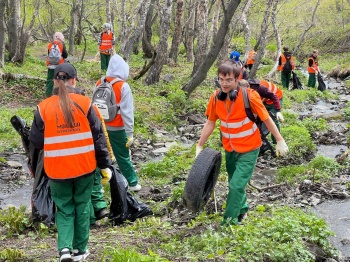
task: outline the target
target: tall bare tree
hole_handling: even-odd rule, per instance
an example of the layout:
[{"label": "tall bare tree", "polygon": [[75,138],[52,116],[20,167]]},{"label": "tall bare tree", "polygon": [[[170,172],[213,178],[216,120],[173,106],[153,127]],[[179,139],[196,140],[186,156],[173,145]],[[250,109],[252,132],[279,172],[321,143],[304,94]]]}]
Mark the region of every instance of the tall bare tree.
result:
[{"label": "tall bare tree", "polygon": [[204,59],[207,52],[207,48],[208,40],[207,42],[208,32],[208,13],[207,15],[208,5],[207,0],[199,0],[198,4],[198,8],[196,8],[197,12],[197,29],[198,33],[197,36],[197,42],[195,56],[194,63],[191,76],[192,75],[196,72],[196,68],[197,69]]},{"label": "tall bare tree", "polygon": [[9,28],[8,33],[8,40],[9,44],[8,46],[9,56],[11,60],[15,56],[16,52],[17,44],[19,36],[20,22],[20,0],[9,0],[8,5],[7,14],[8,20],[7,24],[8,24],[7,28]]},{"label": "tall bare tree", "polygon": [[110,23],[111,25],[112,23],[112,17],[111,6],[111,2],[110,0],[106,0],[106,22]]},{"label": "tall bare tree", "polygon": [[5,41],[6,37],[5,30],[6,30],[5,25],[5,10],[6,6],[5,1],[7,0],[0,0],[0,68],[3,68],[5,63]]},{"label": "tall bare tree", "polygon": [[77,0],[72,0],[70,6],[71,6],[70,15],[70,22],[69,39],[68,37],[69,43],[69,48],[68,52],[71,54],[73,54],[75,49],[75,35],[77,31],[77,20],[78,20],[77,16],[78,8],[77,4]]},{"label": "tall bare tree", "polygon": [[164,64],[166,64],[168,56],[168,41],[172,10],[172,0],[164,0],[164,3],[160,3],[159,7],[160,15],[160,39],[158,45],[156,49],[157,55],[154,63],[150,69],[146,78],[145,83],[149,85],[154,83],[159,82],[161,72]]},{"label": "tall bare tree", "polygon": [[246,15],[252,3],[252,0],[248,0],[245,7],[243,9],[241,20],[243,26],[245,37],[245,43],[246,41],[245,48],[244,61],[248,60],[247,59],[248,53],[251,49],[251,31],[247,20],[247,16]]},{"label": "tall bare tree", "polygon": [[222,0],[223,14],[223,20],[222,20],[217,34],[210,49],[205,58],[201,64],[198,68],[196,72],[186,84],[181,89],[186,92],[188,96],[192,93],[199,84],[205,79],[210,68],[213,64],[217,57],[224,42],[225,36],[228,30],[233,16],[237,9],[237,8],[241,1],[239,0],[230,0],[226,6]]},{"label": "tall bare tree", "polygon": [[169,54],[169,58],[172,59],[176,64],[178,55],[179,50],[179,46],[181,42],[182,38],[181,29],[181,23],[183,4],[183,0],[177,0],[176,12],[175,16],[174,35],[173,33],[172,43]]},{"label": "tall bare tree", "polygon": [[278,67],[279,59],[281,52],[282,47],[281,40],[278,29],[276,20],[277,10],[277,6],[279,2],[278,0],[273,4],[273,5],[271,17],[271,21],[273,28],[276,40],[277,46],[277,54],[275,62],[273,67],[270,71],[266,76],[267,79],[271,79],[275,74],[276,71]]},{"label": "tall bare tree", "polygon": [[133,29],[129,31],[130,33],[128,37],[128,38],[123,41],[122,42],[120,49],[120,53],[123,54],[124,58],[128,61],[130,60],[130,56],[136,43],[137,43],[140,38],[143,31],[147,14],[148,9],[150,2],[150,0],[142,0],[144,1],[140,1],[140,6],[139,4],[138,9],[139,19],[133,18],[136,20],[138,20],[138,22]]},{"label": "tall bare tree", "polygon": [[145,57],[150,58],[152,58],[153,54],[154,48],[151,43],[152,35],[152,26],[154,21],[157,16],[157,12],[153,18],[154,9],[156,4],[156,0],[151,0],[150,5],[148,9],[143,33],[142,38],[142,49],[145,56]]},{"label": "tall bare tree", "polygon": [[260,38],[259,40],[260,44],[260,48],[257,53],[254,63],[249,75],[250,78],[254,78],[256,75],[257,70],[261,60],[264,55],[267,39],[267,32],[269,25],[269,19],[271,15],[272,11],[272,8],[273,4],[277,1],[278,3],[278,0],[267,0],[266,4],[266,8],[264,13],[264,17],[261,26]]},{"label": "tall bare tree", "polygon": [[198,1],[196,0],[191,0],[190,3],[189,7],[187,10],[187,14],[189,14],[188,19],[184,24],[185,45],[186,51],[186,57],[188,62],[193,62],[194,58],[194,48],[195,28],[195,12],[192,10],[196,10]]}]

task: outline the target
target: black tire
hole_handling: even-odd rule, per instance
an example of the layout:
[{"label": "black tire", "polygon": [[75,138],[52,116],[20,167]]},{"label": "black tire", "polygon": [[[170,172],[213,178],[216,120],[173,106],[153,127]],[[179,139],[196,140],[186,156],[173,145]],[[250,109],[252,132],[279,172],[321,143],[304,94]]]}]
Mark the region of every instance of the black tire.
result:
[{"label": "black tire", "polygon": [[220,171],[221,162],[222,158],[221,153],[217,151],[210,148],[206,148],[197,156],[188,176],[184,190],[183,200],[185,207],[194,212],[198,212],[204,207],[208,200],[214,188],[218,178]]}]

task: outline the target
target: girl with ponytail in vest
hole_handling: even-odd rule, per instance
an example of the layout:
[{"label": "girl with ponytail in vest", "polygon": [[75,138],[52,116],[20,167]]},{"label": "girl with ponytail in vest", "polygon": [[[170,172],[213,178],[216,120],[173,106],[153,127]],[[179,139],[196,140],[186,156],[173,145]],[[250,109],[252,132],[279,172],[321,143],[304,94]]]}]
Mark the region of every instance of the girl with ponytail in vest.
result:
[{"label": "girl with ponytail in vest", "polygon": [[[239,81],[240,68],[233,60],[226,60],[219,65],[218,74],[221,90],[216,90],[212,95],[209,101],[207,110],[208,118],[204,126],[196,148],[196,156],[202,151],[205,143],[213,131],[216,125],[216,121],[221,120],[220,129],[222,136],[222,144],[225,150],[226,168],[228,175],[228,181],[229,191],[226,203],[226,208],[223,219],[222,225],[231,224],[236,225],[245,217],[248,210],[248,206],[246,202],[246,197],[245,188],[251,177],[257,160],[262,142],[258,128],[255,123],[250,120],[246,114],[242,92],[238,85]],[[267,127],[277,140],[276,151],[277,156],[283,156],[288,152],[288,148],[284,140],[262,102],[258,93],[248,87],[247,89],[252,111],[255,114],[265,123]]]},{"label": "girl with ponytail in vest", "polygon": [[91,196],[93,188],[95,170],[98,166],[103,174],[112,175],[108,167],[112,164],[107,147],[106,139],[103,133],[101,122],[92,106],[89,98],[74,92],[77,79],[76,69],[70,63],[64,63],[57,66],[54,71],[54,83],[57,88],[52,96],[38,104],[29,138],[30,141],[35,148],[44,150],[44,171],[50,179],[50,185],[51,195],[57,208],[56,215],[56,222],[58,233],[58,247],[60,262],[77,261],[82,261],[89,255],[88,246],[90,223]]}]

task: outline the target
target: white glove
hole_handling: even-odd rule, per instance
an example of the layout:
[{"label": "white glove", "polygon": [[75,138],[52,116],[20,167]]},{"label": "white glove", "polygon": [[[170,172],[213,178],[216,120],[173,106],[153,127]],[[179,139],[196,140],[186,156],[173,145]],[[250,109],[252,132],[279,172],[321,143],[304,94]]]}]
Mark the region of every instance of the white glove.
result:
[{"label": "white glove", "polygon": [[101,177],[102,175],[101,183],[103,186],[110,180],[112,176],[112,172],[111,172],[110,168],[107,168],[99,170],[101,171]]},{"label": "white glove", "polygon": [[128,148],[132,145],[134,140],[132,136],[130,137],[128,137],[128,142],[127,140],[126,147]]},{"label": "white glove", "polygon": [[285,156],[287,154],[288,150],[289,150],[287,145],[284,140],[279,140],[281,141],[277,141],[276,149],[276,153],[277,157],[281,156]]},{"label": "white glove", "polygon": [[282,114],[280,113],[282,112],[277,112],[276,116],[279,121],[284,122],[284,118]]},{"label": "white glove", "polygon": [[203,148],[203,146],[201,146],[197,145],[196,148],[196,157],[202,152]]}]

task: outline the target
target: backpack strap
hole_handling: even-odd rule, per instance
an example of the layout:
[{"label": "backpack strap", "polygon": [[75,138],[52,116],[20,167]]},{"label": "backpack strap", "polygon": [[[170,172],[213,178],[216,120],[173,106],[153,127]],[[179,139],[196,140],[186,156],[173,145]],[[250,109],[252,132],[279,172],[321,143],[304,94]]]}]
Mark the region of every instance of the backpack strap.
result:
[{"label": "backpack strap", "polygon": [[242,89],[243,98],[244,102],[245,109],[247,116],[252,122],[256,122],[256,118],[253,113],[250,106],[250,103],[246,88],[245,87],[241,87]]}]

